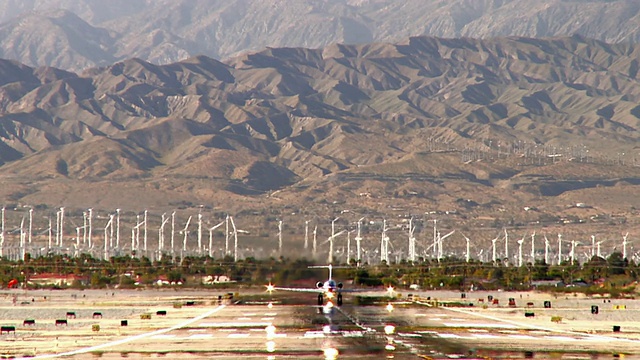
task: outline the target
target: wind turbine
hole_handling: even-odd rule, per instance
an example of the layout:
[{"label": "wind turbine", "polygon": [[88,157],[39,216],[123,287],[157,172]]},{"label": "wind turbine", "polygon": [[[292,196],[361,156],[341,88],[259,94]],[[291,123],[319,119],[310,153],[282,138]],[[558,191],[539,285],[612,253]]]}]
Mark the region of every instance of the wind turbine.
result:
[{"label": "wind turbine", "polygon": [[92,246],[92,224],[93,210],[94,209],[90,208],[88,210],[88,229],[87,238],[89,246],[90,249]]},{"label": "wind turbine", "polygon": [[535,264],[535,238],[536,232],[534,231],[531,236],[531,257],[530,262],[531,260],[531,264]]},{"label": "wind turbine", "polygon": [[20,228],[20,236],[19,245],[21,256],[21,258],[20,259],[24,261],[25,249],[25,241],[24,222],[24,216],[23,216],[21,221]]},{"label": "wind turbine", "polygon": [[383,226],[381,238],[380,259],[381,264],[383,261],[387,263],[389,262],[388,257],[388,244],[389,238],[386,234],[387,229],[386,224],[386,219],[383,219]]},{"label": "wind turbine", "polygon": [[518,240],[517,239],[518,247],[518,267],[521,267],[522,265],[523,258],[522,253],[522,248],[524,241],[526,235],[523,235],[522,239]]},{"label": "wind turbine", "polygon": [[148,248],[147,247],[147,234],[148,236],[147,229],[147,218],[148,212],[145,208],[144,213],[144,238],[143,249],[146,256]]},{"label": "wind turbine", "polygon": [[28,235],[28,242],[30,246],[32,242],[32,232],[33,214],[33,208],[30,208],[29,211],[29,216]]},{"label": "wind turbine", "polygon": [[344,233],[347,230],[345,230],[340,231],[340,232],[332,234],[325,242],[329,242],[330,246],[329,249],[328,260],[328,264],[332,264],[333,263],[333,259],[334,247],[333,242],[334,238]]},{"label": "wind turbine", "polygon": [[467,237],[462,233],[461,233],[464,238],[465,238],[466,244],[466,250],[465,259],[468,264],[470,261],[470,239]]},{"label": "wind turbine", "polygon": [[225,218],[225,256],[229,254],[229,233],[230,235],[229,228],[229,215],[227,214]]},{"label": "wind turbine", "polygon": [[173,259],[175,251],[174,244],[175,224],[175,216],[176,212],[174,211],[173,210],[171,217],[171,249],[172,259]]},{"label": "wind turbine", "polygon": [[[49,216],[48,238],[48,245],[47,252],[51,252],[52,242],[52,223],[51,216]],[[3,219],[2,226],[4,229],[4,208],[2,208],[2,217]],[[2,256],[2,245],[0,242],[0,256]],[[2,241],[5,239],[3,238],[1,239],[0,240]]]},{"label": "wind turbine", "polygon": [[305,220],[305,233],[304,244],[304,248],[305,250],[308,249],[308,228],[309,220]]},{"label": "wind turbine", "polygon": [[545,255],[544,260],[545,258],[545,264],[549,265],[549,256],[550,244],[548,239],[545,233],[544,237],[545,241]]},{"label": "wind turbine", "polygon": [[236,228],[235,224],[232,217],[229,217],[233,230],[234,238],[234,262],[238,262],[238,238],[237,234],[240,233],[244,233],[248,234],[249,232],[244,230],[240,230]]},{"label": "wind turbine", "polygon": [[166,213],[161,214],[161,224],[158,230],[158,252],[161,258],[161,256],[164,246],[164,227],[166,223],[167,221],[168,223],[168,218],[166,218]]},{"label": "wind turbine", "polygon": [[315,258],[317,250],[317,224],[316,224],[313,231],[313,239],[312,254],[312,258]]},{"label": "wind turbine", "polygon": [[280,220],[278,222],[278,255],[281,256],[282,256],[282,226],[283,222],[284,221]]},{"label": "wind turbine", "polygon": [[562,261],[562,234],[558,234],[558,265],[560,265]]},{"label": "wind turbine", "polygon": [[361,228],[362,220],[365,218],[363,217],[357,221],[357,234],[355,238],[356,242],[357,250],[357,263],[359,264],[361,260],[361,239],[362,241],[361,232]]},{"label": "wind turbine", "polygon": [[497,237],[493,239],[492,240],[492,261],[495,265],[497,259],[496,248],[496,243],[498,239],[498,237]]},{"label": "wind turbine", "polygon": [[452,230],[452,231],[443,236],[440,236],[440,233],[438,233],[438,241],[439,245],[438,254],[438,261],[440,261],[442,260],[444,256],[443,249],[443,241],[447,238],[455,233],[455,230]]},{"label": "wind turbine", "polygon": [[504,228],[505,238],[505,258],[508,259],[509,259],[509,255],[508,238],[508,233],[506,229],[507,228]]},{"label": "wind turbine", "polygon": [[412,263],[416,261],[416,247],[414,233],[415,229],[413,226],[413,217],[411,217],[409,221],[409,247],[408,251],[409,259]]},{"label": "wind turbine", "polygon": [[111,215],[109,220],[104,228],[104,260],[106,261],[109,259],[108,238],[107,239],[108,233],[108,228],[112,226],[112,224],[114,216],[112,215]]},{"label": "wind turbine", "polygon": [[[120,249],[120,213],[121,209],[117,207],[116,212],[116,247],[119,251]],[[90,212],[91,214],[91,210],[90,208]]]},{"label": "wind turbine", "polygon": [[433,229],[433,256],[434,258],[437,257],[437,250],[438,250],[437,246],[438,242],[437,223],[437,219],[433,219],[434,224]]},{"label": "wind turbine", "polygon": [[209,257],[213,258],[213,231],[224,224],[225,224],[225,221],[223,221],[218,224],[208,229],[209,231]]},{"label": "wind turbine", "polygon": [[5,208],[4,205],[1,209],[1,219],[0,238],[0,257],[4,256],[3,250],[5,238]]},{"label": "wind turbine", "polygon": [[191,216],[190,216],[187,221],[185,226],[183,230],[184,237],[183,240],[183,245],[182,249],[183,253],[186,252],[187,248],[188,231],[188,227],[192,218]]},{"label": "wind turbine", "polygon": [[63,245],[64,225],[64,207],[60,207],[59,226],[59,231],[58,235],[59,239],[58,245],[61,250]]},{"label": "wind turbine", "polygon": [[346,263],[349,264],[350,258],[351,247],[351,243],[350,234],[354,231],[347,231],[347,244],[346,259]]},{"label": "wind turbine", "polygon": [[198,254],[201,254],[202,250],[202,215],[200,211],[198,214],[198,236],[197,240],[198,244]]}]

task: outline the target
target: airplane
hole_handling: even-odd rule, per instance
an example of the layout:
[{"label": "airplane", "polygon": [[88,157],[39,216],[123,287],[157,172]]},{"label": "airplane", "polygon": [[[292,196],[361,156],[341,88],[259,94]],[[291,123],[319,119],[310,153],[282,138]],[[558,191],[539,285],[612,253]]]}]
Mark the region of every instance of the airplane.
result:
[{"label": "airplane", "polygon": [[359,290],[351,289],[347,290],[343,289],[343,284],[340,282],[336,282],[332,277],[332,271],[335,267],[331,264],[328,265],[323,265],[309,266],[309,268],[325,268],[329,270],[329,275],[327,280],[323,282],[322,281],[318,281],[315,288],[295,288],[277,287],[270,283],[266,285],[268,293],[277,290],[316,293],[318,294],[318,305],[322,307],[325,298],[330,301],[335,298],[336,300],[337,306],[342,306],[343,302],[342,292],[356,292]]}]

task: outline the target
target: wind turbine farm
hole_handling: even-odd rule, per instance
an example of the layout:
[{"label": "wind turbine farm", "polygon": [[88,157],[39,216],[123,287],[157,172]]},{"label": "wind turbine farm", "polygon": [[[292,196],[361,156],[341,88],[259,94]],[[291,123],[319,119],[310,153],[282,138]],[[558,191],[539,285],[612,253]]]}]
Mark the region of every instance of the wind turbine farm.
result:
[{"label": "wind turbine farm", "polygon": [[[248,257],[265,258],[265,254],[323,260],[332,263],[372,264],[398,262],[419,263],[425,261],[441,261],[446,258],[456,258],[466,262],[484,262],[488,256],[491,263],[498,264],[503,258],[507,265],[520,267],[539,262],[556,265],[564,263],[585,262],[594,256],[606,257],[615,251],[621,252],[623,257],[636,262],[640,258],[636,237],[630,232],[608,237],[604,234],[568,238],[557,230],[527,229],[517,243],[517,253],[509,255],[509,229],[503,227],[497,236],[491,236],[491,229],[485,229],[481,232],[456,228],[455,223],[433,218],[428,215],[410,214],[397,219],[386,216],[379,217],[345,212],[324,221],[318,215],[312,220],[302,215],[290,215],[287,223],[278,219],[275,233],[265,232],[262,225],[242,216],[202,209],[155,212],[150,210],[128,211],[118,208],[110,211],[59,207],[54,211],[40,211],[35,208],[26,206],[21,208],[3,208],[0,214],[0,255],[12,260],[24,260],[28,253],[31,257],[55,255],[74,257],[86,254],[106,260],[115,256],[146,257],[153,260],[191,256],[200,257],[240,259]],[[121,232],[131,232],[131,242],[120,242]],[[536,235],[542,235],[545,245],[541,248],[536,248]],[[524,244],[530,237],[530,253],[525,255]],[[555,247],[548,239],[555,236],[558,240]],[[176,232],[181,236],[181,245],[175,242]],[[104,224],[98,230],[94,226],[96,220]],[[275,243],[266,240],[264,236],[278,239]],[[171,232],[168,245],[166,232],[169,228]],[[197,218],[197,226],[191,226],[193,218]],[[318,237],[326,239],[318,243]],[[505,245],[500,252],[500,243]],[[622,241],[613,238],[621,236]],[[54,214],[56,223],[52,224]],[[64,231],[71,228],[75,231]]]}]

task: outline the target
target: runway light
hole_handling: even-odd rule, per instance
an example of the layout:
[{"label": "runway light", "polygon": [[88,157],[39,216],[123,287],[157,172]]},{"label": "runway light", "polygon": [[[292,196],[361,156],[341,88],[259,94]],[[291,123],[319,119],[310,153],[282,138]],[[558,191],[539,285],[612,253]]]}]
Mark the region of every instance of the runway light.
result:
[{"label": "runway light", "polygon": [[267,289],[266,291],[270,293],[273,293],[271,292],[275,291],[275,286],[273,284],[269,283],[268,285],[265,285]]},{"label": "runway light", "polygon": [[268,325],[265,329],[266,333],[268,338],[272,338],[276,333],[276,327],[273,325]]},{"label": "runway light", "polygon": [[387,292],[390,294],[388,295],[392,295],[394,291],[394,288],[391,286],[390,285],[387,289]]},{"label": "runway light", "polygon": [[323,350],[323,351],[325,358],[325,360],[334,360],[338,358],[339,352],[337,349],[333,348],[327,348]]},{"label": "runway light", "polygon": [[395,326],[391,325],[386,325],[384,328],[385,334],[390,335],[394,333],[395,331]]},{"label": "runway light", "polygon": [[328,308],[332,308],[334,306],[332,302],[330,301],[329,300],[325,306]]},{"label": "runway light", "polygon": [[273,306],[272,302],[269,302],[267,306],[270,310]]},{"label": "runway light", "polygon": [[271,353],[275,352],[276,348],[276,345],[274,341],[268,341],[266,344],[266,348],[267,352]]},{"label": "runway light", "polygon": [[388,312],[392,312],[394,310],[394,306],[389,302],[387,306],[386,307],[386,308]]}]

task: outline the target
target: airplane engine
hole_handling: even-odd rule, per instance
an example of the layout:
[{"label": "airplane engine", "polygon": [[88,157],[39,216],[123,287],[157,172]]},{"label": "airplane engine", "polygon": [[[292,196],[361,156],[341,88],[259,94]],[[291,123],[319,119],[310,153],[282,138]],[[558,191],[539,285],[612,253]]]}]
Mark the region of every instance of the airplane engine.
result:
[{"label": "airplane engine", "polygon": [[343,285],[340,281],[337,285],[338,288],[341,289],[343,288]]},{"label": "airplane engine", "polygon": [[322,288],[323,287],[323,283],[321,282],[317,282],[316,286],[318,287],[316,288]]}]

